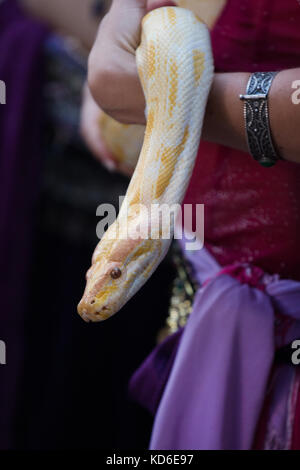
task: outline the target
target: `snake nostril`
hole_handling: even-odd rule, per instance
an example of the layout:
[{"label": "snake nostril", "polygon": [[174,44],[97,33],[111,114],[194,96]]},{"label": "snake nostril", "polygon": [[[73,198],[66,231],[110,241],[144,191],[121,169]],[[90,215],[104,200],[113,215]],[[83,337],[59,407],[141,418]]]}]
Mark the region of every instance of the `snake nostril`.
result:
[{"label": "snake nostril", "polygon": [[91,305],[95,304],[95,299],[90,302]]}]

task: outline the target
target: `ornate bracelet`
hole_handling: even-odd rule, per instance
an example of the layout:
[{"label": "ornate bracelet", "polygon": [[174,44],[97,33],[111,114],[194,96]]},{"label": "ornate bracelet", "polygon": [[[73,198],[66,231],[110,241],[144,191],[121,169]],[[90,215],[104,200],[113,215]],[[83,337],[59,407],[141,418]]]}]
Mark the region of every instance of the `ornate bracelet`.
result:
[{"label": "ornate bracelet", "polygon": [[240,95],[240,99],[244,101],[244,116],[249,150],[254,159],[260,163],[263,167],[272,167],[280,158],[277,154],[273,144],[270,128],[268,104],[268,94],[274,78],[278,72],[255,72],[250,77],[247,86],[247,90],[245,95]]}]

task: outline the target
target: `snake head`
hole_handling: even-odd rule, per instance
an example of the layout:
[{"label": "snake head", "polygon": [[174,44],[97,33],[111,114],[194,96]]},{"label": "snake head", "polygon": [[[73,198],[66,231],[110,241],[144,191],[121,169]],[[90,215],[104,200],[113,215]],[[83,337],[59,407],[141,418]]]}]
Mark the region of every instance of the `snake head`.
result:
[{"label": "snake head", "polygon": [[93,257],[93,263],[87,274],[87,284],[83,297],[78,306],[78,312],[85,321],[91,321],[95,322],[105,320],[109,318],[121,309],[124,304],[135,294],[151,275],[159,263],[162,257],[161,240],[127,239],[110,244],[112,245],[108,249],[105,243],[101,242]]},{"label": "snake head", "polygon": [[126,270],[122,262],[107,261],[104,257],[100,257],[92,266],[87,273],[87,285],[83,297],[78,306],[78,312],[85,321],[99,321],[107,319],[111,316],[120,308],[120,304],[118,292],[126,282]]}]

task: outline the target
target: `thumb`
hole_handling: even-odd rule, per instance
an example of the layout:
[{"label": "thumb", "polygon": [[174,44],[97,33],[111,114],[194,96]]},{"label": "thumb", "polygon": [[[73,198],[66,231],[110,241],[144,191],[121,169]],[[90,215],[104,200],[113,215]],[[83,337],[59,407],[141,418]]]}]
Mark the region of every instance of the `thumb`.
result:
[{"label": "thumb", "polygon": [[177,4],[175,1],[163,0],[147,0],[147,10],[148,12],[154,9],[159,8],[165,6],[177,6]]},{"label": "thumb", "polygon": [[126,2],[123,0],[113,0],[112,6],[116,5],[120,6],[119,5],[125,6],[125,8],[131,8],[133,7],[142,9],[146,9],[147,5],[147,0],[126,0]]}]

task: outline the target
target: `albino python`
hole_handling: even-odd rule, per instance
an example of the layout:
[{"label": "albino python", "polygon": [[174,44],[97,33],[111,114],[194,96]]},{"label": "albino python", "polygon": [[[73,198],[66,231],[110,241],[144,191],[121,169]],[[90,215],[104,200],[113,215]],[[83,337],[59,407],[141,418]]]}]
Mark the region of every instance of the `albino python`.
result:
[{"label": "albino python", "polygon": [[[176,7],[163,7],[150,12],[143,18],[141,43],[136,52],[137,65],[146,100],[146,110],[147,124],[141,153],[118,217],[105,233],[95,250],[92,260],[92,265],[87,274],[87,284],[83,297],[78,306],[78,312],[85,321],[99,321],[107,319],[117,312],[141,287],[155,270],[167,252],[172,238],[163,238],[159,220],[146,217],[140,205],[148,209],[154,204],[171,206],[182,202],[195,163],[207,100],[213,78],[213,62],[209,33],[205,24],[191,11]],[[146,225],[146,230],[151,227],[151,239],[141,235]],[[171,217],[168,225],[172,236],[174,231],[174,221]]]}]

